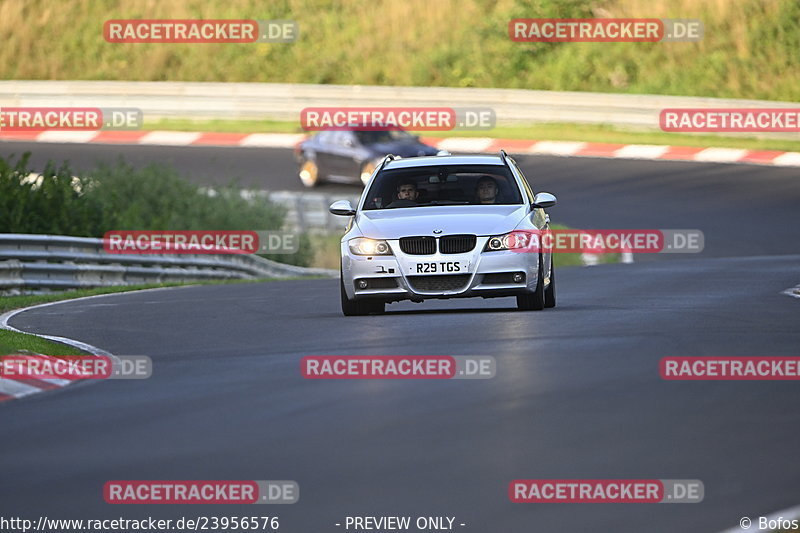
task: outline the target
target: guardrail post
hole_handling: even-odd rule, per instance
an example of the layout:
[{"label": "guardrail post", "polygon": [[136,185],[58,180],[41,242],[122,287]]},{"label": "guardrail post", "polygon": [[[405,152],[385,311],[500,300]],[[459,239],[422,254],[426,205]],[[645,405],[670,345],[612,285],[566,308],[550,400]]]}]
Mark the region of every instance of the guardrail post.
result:
[{"label": "guardrail post", "polygon": [[296,213],[298,230],[301,233],[305,233],[307,230],[307,225],[306,218],[304,213],[303,206],[302,195],[296,195],[294,198],[294,204]]}]

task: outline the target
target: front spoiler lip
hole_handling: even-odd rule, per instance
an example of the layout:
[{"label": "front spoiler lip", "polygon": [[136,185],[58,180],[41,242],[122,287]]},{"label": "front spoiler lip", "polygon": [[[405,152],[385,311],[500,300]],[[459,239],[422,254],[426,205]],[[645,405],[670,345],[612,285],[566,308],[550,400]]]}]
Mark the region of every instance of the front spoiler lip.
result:
[{"label": "front spoiler lip", "polygon": [[367,291],[356,293],[356,299],[380,299],[388,302],[409,300],[418,301],[437,299],[472,298],[478,297],[483,298],[506,297],[528,294],[532,291],[525,286],[512,287],[504,286],[494,288],[471,288],[461,292],[452,294],[442,293],[411,293],[402,289],[390,291]]},{"label": "front spoiler lip", "polygon": [[[446,291],[422,291],[414,289],[403,276],[393,276],[399,286],[389,289],[375,289],[355,290],[354,295],[355,299],[368,298],[381,298],[394,301],[407,300],[421,301],[427,299],[441,299],[479,297],[492,297],[513,296],[530,293],[532,291],[527,282],[517,284],[513,283],[483,284],[483,279],[476,284],[476,275],[484,276],[491,273],[499,273],[516,272],[520,270],[511,270],[503,272],[488,272],[480,273],[476,271],[469,273],[469,280],[462,289]],[[373,278],[384,279],[383,276],[362,276],[357,276],[357,279],[368,279]]]}]

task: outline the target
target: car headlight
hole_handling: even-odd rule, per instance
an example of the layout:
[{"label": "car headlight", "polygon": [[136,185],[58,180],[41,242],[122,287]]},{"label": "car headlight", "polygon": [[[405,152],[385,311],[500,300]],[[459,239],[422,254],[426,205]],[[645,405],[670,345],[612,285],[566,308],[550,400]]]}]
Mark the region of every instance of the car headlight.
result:
[{"label": "car headlight", "polygon": [[484,252],[498,251],[519,250],[530,249],[536,246],[538,242],[537,234],[532,231],[513,231],[509,233],[490,237],[484,249]]},{"label": "car headlight", "polygon": [[356,255],[393,255],[390,247],[387,241],[383,240],[376,240],[363,237],[359,237],[350,240],[348,243],[350,252]]}]

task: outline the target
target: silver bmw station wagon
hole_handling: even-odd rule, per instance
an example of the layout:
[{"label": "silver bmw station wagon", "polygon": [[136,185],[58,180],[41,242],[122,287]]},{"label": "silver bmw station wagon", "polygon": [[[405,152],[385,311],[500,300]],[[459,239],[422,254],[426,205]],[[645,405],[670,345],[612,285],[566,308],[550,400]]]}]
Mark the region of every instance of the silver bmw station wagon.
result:
[{"label": "silver bmw station wagon", "polygon": [[544,250],[520,250],[532,232],[549,230],[549,217],[544,209],[556,204],[556,197],[546,192],[535,194],[514,160],[503,151],[498,155],[444,155],[404,159],[388,155],[372,174],[356,207],[343,200],[330,205],[331,214],[352,217],[341,241],[341,306],[345,316],[383,313],[387,303],[405,300],[420,302],[425,300],[471,297],[515,297],[519,310],[537,310],[555,306],[555,279],[551,254]]}]

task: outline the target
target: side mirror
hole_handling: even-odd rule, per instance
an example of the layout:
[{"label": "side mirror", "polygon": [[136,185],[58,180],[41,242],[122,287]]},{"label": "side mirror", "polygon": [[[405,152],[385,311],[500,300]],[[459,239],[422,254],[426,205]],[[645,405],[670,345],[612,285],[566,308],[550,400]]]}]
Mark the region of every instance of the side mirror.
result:
[{"label": "side mirror", "polygon": [[354,216],[356,212],[349,201],[350,200],[339,200],[330,205],[329,210],[332,214],[342,216]]},{"label": "side mirror", "polygon": [[557,201],[556,197],[552,194],[546,192],[542,192],[535,195],[533,206],[535,208],[547,208],[556,205]]},{"label": "side mirror", "polygon": [[348,138],[344,140],[344,146],[351,148],[355,146],[353,139],[349,138]]}]

